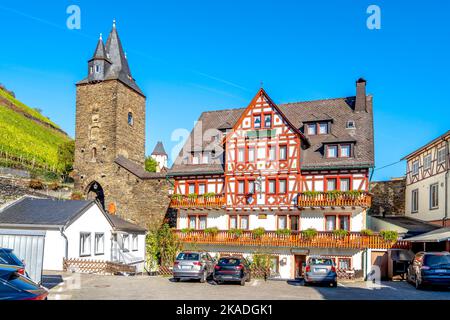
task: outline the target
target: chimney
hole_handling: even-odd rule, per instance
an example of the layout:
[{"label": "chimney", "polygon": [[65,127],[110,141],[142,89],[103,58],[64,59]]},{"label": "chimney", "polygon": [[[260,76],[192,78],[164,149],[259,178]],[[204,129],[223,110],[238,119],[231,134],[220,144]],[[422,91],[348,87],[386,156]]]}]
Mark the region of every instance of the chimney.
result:
[{"label": "chimney", "polygon": [[366,98],[366,80],[362,78],[361,78],[357,80],[356,85],[356,96],[355,107],[355,111],[367,111]]}]

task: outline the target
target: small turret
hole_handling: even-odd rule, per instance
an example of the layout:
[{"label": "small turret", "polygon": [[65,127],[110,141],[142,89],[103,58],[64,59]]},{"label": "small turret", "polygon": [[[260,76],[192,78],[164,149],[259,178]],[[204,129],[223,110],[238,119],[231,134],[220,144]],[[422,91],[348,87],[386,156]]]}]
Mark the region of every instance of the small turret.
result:
[{"label": "small turret", "polygon": [[88,79],[90,82],[97,81],[103,81],[111,65],[111,61],[108,59],[104,43],[103,44],[102,34],[100,34],[99,40],[93,56],[88,63],[89,68],[88,73]]}]

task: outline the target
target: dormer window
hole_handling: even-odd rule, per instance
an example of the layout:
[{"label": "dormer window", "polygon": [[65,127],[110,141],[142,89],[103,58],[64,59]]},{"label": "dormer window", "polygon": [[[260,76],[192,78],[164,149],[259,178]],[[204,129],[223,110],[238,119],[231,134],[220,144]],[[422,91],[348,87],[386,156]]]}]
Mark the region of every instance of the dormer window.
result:
[{"label": "dormer window", "polygon": [[348,122],[347,120],[346,128],[349,129],[354,129],[356,128],[355,121],[351,120],[349,120]]},{"label": "dormer window", "polygon": [[327,158],[348,158],[352,157],[352,148],[351,144],[340,144],[338,145],[326,145],[325,148],[325,154]]},{"label": "dormer window", "polygon": [[319,126],[319,134],[328,134],[328,123],[319,123],[318,128]]},{"label": "dormer window", "polygon": [[341,145],[340,148],[340,157],[346,158],[350,157],[351,153],[351,149],[350,145]]},{"label": "dormer window", "polygon": [[308,124],[307,127],[307,134],[310,135],[316,135],[317,133],[317,128],[316,124]]},{"label": "dormer window", "polygon": [[317,134],[321,135],[325,135],[329,133],[329,123],[327,122],[320,122],[316,123],[311,123],[306,125],[306,133],[309,135],[317,135]]},{"label": "dormer window", "polygon": [[331,146],[327,146],[327,158],[337,158],[338,156],[338,146],[336,145],[329,145]]}]

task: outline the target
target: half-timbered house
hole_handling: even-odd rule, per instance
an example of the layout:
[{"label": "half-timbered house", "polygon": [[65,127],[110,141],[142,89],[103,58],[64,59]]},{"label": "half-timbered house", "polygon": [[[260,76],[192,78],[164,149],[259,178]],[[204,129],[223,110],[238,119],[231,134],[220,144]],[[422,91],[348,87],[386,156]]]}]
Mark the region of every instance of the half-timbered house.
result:
[{"label": "half-timbered house", "polygon": [[395,244],[385,242],[377,235],[360,234],[366,227],[366,215],[372,201],[368,192],[370,170],[374,165],[374,153],[372,97],[366,94],[366,81],[360,78],[357,82],[357,95],[352,97],[283,104],[277,105],[261,88],[246,108],[204,112],[200,117],[169,173],[175,181],[171,207],[177,210],[177,236],[189,247],[201,247],[217,255],[232,253],[241,253],[248,256],[263,254],[271,257],[271,272],[282,279],[301,276],[303,264],[308,256],[321,255],[333,257],[340,271],[361,273],[370,269],[369,251],[373,249],[386,249]]}]

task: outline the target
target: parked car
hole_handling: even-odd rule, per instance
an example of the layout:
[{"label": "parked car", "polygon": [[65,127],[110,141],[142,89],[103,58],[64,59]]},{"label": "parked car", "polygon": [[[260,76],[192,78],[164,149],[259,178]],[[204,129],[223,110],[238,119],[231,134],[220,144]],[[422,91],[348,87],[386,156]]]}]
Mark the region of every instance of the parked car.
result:
[{"label": "parked car", "polygon": [[415,285],[416,289],[420,289],[426,286],[443,286],[450,287],[450,252],[420,252],[415,255],[414,259],[408,269],[407,280]]},{"label": "parked car", "polygon": [[304,281],[305,286],[315,283],[325,283],[333,287],[337,287],[337,276],[335,264],[334,260],[330,258],[320,257],[310,257],[307,261],[305,266]]},{"label": "parked car", "polygon": [[212,274],[214,269],[214,265],[215,261],[207,252],[181,252],[177,257],[173,267],[173,279],[178,282],[181,279],[199,279],[203,284]]},{"label": "parked car", "polygon": [[220,259],[214,268],[214,272],[213,277],[215,281],[219,284],[227,281],[234,282],[239,282],[243,286],[251,280],[251,275],[250,264],[245,258],[241,257],[233,256],[228,257],[224,257]]},{"label": "parked car", "polygon": [[0,300],[47,300],[48,290],[40,285],[35,283],[30,279],[19,272],[19,269],[15,266],[10,265],[6,264],[0,264]]},{"label": "parked car", "polygon": [[23,261],[22,261],[14,254],[12,249],[0,248],[0,268],[10,268],[16,270],[19,274],[27,276],[25,269],[25,265]]}]

